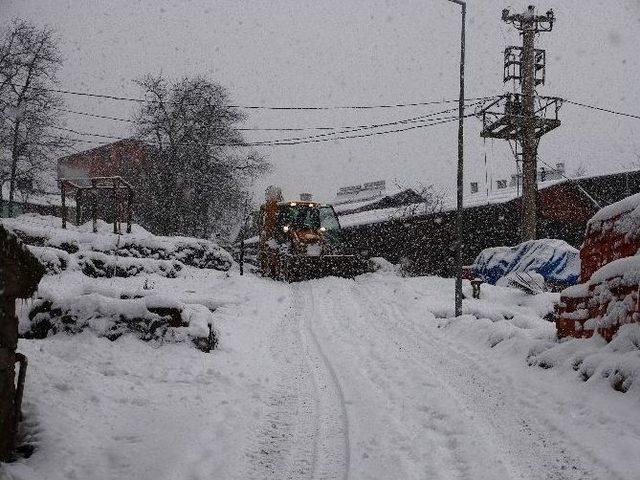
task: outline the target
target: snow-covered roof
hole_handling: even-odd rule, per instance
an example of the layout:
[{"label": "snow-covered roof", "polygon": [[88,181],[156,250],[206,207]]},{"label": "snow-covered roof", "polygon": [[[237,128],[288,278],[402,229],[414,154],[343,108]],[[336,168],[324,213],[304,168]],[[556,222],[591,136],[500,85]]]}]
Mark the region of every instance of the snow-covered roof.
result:
[{"label": "snow-covered roof", "polygon": [[334,204],[351,204],[362,201],[381,199],[385,195],[380,191],[364,190],[359,192],[351,194],[347,197],[344,198],[338,197],[334,200]]},{"label": "snow-covered roof", "polygon": [[334,209],[338,215],[342,212],[354,210],[369,205],[373,204],[381,200],[384,196],[377,196],[377,197],[359,201],[346,203],[333,204]]},{"label": "snow-covered roof", "polygon": [[[336,209],[339,215],[341,225],[346,228],[367,224],[379,223],[396,219],[409,218],[431,212],[426,209],[424,204],[420,203],[411,205],[366,211],[343,215]],[[505,188],[491,191],[489,193],[481,192],[465,196],[463,204],[465,208],[470,208],[509,202],[520,197],[523,189],[510,186]],[[635,169],[627,171],[585,176],[569,179],[554,179],[539,183],[539,190],[572,181],[584,180],[638,171]],[[446,198],[441,211],[445,212],[456,210],[456,198]],[[639,196],[638,204],[640,207],[640,198]]]}]

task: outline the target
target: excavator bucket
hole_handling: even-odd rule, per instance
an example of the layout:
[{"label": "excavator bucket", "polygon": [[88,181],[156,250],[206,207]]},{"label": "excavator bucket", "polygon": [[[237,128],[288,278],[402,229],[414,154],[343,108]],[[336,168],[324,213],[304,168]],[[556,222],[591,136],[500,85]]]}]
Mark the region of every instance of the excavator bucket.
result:
[{"label": "excavator bucket", "polygon": [[282,279],[289,282],[295,282],[331,276],[347,278],[353,278],[358,275],[372,271],[371,265],[366,261],[361,258],[354,255],[327,255],[317,256],[291,255],[283,258],[281,270]]}]

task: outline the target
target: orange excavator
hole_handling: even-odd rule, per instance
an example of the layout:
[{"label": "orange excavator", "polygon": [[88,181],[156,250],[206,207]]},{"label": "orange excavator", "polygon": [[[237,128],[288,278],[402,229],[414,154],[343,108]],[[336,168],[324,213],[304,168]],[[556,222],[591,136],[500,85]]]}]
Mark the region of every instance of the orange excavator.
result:
[{"label": "orange excavator", "polygon": [[283,201],[280,189],[276,187],[268,187],[266,194],[266,201],[260,210],[260,228],[258,258],[261,274],[277,279],[292,282],[328,276],[353,277],[371,270],[368,262],[352,252],[348,245],[344,240],[339,221],[332,206],[312,201],[309,195],[302,194],[300,201]]}]

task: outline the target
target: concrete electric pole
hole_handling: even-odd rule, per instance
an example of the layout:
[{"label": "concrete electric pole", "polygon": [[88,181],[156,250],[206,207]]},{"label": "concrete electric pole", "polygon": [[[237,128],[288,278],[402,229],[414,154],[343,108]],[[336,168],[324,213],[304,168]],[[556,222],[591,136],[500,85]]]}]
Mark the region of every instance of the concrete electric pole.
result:
[{"label": "concrete electric pole", "polygon": [[537,217],[537,141],[535,134],[534,114],[535,110],[534,60],[535,40],[535,23],[534,6],[529,6],[521,24],[523,41],[522,56],[522,80],[521,84],[523,121],[522,137],[523,171],[523,195],[522,199],[523,207],[522,236],[523,241],[536,239]]},{"label": "concrete electric pole", "polygon": [[[521,90],[520,94],[505,94],[482,110],[483,124],[482,137],[504,139],[515,142],[514,152],[521,152],[523,172],[522,215],[521,237],[523,241],[535,239],[537,235],[537,150],[540,137],[559,126],[560,122],[557,116],[561,103],[561,99],[550,97],[536,97],[536,86],[545,84],[546,68],[546,51],[535,49],[535,37],[539,32],[551,32],[555,19],[552,9],[544,15],[537,15],[534,6],[529,6],[523,14],[513,14],[506,8],[502,13],[502,20],[513,25],[520,31],[523,39],[522,47],[510,46],[506,48],[504,56],[504,82],[512,81],[520,83]],[[499,105],[503,107],[503,111],[498,112],[491,109]],[[548,110],[555,111],[555,115],[548,115]]]}]

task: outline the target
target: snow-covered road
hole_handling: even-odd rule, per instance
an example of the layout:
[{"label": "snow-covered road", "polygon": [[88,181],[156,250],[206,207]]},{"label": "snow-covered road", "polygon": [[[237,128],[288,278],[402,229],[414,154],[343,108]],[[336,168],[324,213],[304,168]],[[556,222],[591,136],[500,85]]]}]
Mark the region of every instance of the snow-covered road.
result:
[{"label": "snow-covered road", "polygon": [[[539,317],[548,307],[549,297],[530,298],[519,292],[490,286],[483,291],[483,301],[465,301],[465,310],[475,315],[451,319],[452,281],[435,278],[404,278],[388,270],[350,280],[329,278],[288,285],[252,277],[224,276],[199,272],[179,287],[190,295],[209,296],[223,304],[215,313],[221,349],[206,355],[186,345],[150,346],[130,337],[111,342],[86,334],[21,343],[31,362],[25,409],[37,449],[33,456],[0,470],[0,478],[191,479],[283,480],[288,479],[453,479],[637,479],[640,467],[640,415],[638,389],[619,394],[606,383],[582,382],[571,368],[544,369],[526,364],[529,350],[553,336],[553,326]],[[176,280],[157,279],[158,289],[169,288],[177,295]]]},{"label": "snow-covered road", "polygon": [[261,455],[253,456],[256,478],[343,479],[498,479],[611,479],[636,478],[640,461],[636,454],[640,441],[640,423],[630,423],[619,412],[628,410],[637,419],[635,402],[626,402],[610,392],[592,391],[588,397],[576,398],[576,383],[522,363],[506,364],[504,356],[493,355],[491,349],[459,341],[429,312],[415,307],[425,284],[399,278],[351,282],[336,278],[293,285],[293,308],[278,330],[273,352],[286,367],[275,394],[259,441]]}]

